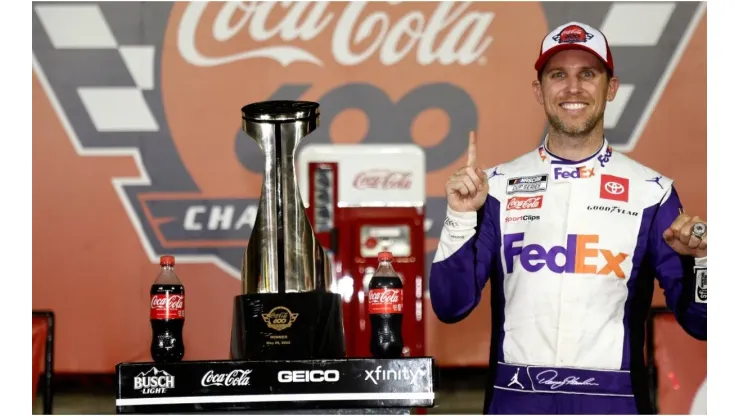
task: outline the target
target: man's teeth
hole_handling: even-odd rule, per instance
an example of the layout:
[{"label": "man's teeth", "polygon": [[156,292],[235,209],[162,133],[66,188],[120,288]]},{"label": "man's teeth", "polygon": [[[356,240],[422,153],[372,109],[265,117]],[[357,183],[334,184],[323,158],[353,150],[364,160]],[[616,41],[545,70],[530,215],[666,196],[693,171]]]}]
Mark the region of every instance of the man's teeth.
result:
[{"label": "man's teeth", "polygon": [[586,104],[582,103],[564,103],[560,105],[562,107],[569,110],[577,110],[585,108]]}]

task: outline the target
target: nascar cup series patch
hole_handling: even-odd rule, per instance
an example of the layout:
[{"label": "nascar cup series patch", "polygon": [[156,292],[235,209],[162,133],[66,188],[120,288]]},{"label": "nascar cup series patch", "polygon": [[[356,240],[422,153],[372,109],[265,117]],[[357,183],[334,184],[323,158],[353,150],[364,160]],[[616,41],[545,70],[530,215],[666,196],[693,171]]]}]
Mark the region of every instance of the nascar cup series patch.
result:
[{"label": "nascar cup series patch", "polygon": [[509,179],[507,185],[507,194],[524,193],[532,193],[546,190],[547,188],[548,174],[539,175],[514,178]]}]

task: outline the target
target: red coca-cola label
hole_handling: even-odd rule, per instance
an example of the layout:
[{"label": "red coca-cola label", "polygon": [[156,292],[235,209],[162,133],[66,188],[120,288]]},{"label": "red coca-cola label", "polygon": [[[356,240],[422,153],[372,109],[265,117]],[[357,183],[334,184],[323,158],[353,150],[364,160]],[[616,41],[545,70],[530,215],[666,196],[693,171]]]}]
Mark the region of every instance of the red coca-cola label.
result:
[{"label": "red coca-cola label", "polygon": [[403,293],[402,289],[382,288],[378,289],[371,289],[369,292],[368,302],[369,314],[398,314],[403,312]]},{"label": "red coca-cola label", "polygon": [[151,319],[165,320],[166,319],[183,319],[185,310],[184,307],[184,295],[162,293],[162,294],[151,295],[151,304],[150,315]]},{"label": "red coca-cola label", "polygon": [[402,172],[386,170],[371,170],[358,173],[353,180],[353,186],[357,189],[409,189],[412,183],[411,178],[411,172]]},{"label": "red coca-cola label", "polygon": [[538,196],[528,197],[513,197],[508,200],[507,206],[507,210],[521,210],[541,208],[542,204],[543,195],[538,195]]}]

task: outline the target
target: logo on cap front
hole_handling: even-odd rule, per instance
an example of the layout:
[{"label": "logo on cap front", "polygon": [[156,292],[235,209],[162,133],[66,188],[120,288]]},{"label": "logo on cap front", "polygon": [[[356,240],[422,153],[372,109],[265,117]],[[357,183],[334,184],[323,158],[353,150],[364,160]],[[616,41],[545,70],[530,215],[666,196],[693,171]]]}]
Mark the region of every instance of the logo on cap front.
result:
[{"label": "logo on cap front", "polygon": [[571,25],[566,27],[557,35],[553,36],[553,40],[557,41],[559,43],[584,43],[593,38],[594,34],[588,33],[583,27],[576,25]]}]

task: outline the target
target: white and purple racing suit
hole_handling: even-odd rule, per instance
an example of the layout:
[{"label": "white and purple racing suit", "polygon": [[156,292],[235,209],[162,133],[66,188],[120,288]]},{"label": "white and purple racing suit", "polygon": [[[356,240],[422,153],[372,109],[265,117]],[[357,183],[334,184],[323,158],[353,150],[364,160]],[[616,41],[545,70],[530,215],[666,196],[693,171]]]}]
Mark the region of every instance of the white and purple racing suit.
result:
[{"label": "white and purple racing suit", "polygon": [[464,319],[479,302],[482,290],[490,277],[492,324],[490,370],[484,412],[490,414],[633,414],[653,412],[643,354],[645,324],[651,304],[655,277],[664,291],[667,303],[682,327],[695,339],[707,339],[706,258],[680,257],[661,237],[683,209],[672,180],[611,149],[605,139],[600,151],[580,162],[559,159],[543,146],[512,161],[487,170],[490,189],[484,205],[478,212],[460,213],[449,209],[431,271],[430,292],[433,311],[442,322],[453,323]]}]

